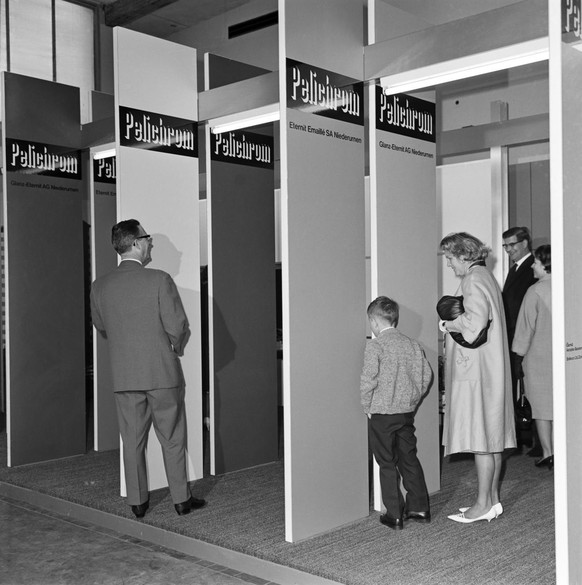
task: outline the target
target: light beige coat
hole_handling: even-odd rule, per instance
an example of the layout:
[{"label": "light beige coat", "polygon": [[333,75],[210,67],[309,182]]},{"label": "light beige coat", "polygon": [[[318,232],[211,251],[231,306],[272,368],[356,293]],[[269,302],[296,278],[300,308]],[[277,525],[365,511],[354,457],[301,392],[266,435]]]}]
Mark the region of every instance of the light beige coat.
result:
[{"label": "light beige coat", "polygon": [[485,266],[472,266],[462,280],[457,295],[462,295],[465,312],[455,320],[447,322],[448,330],[461,333],[467,342],[472,342],[491,319],[486,343],[475,349],[464,348],[456,343],[450,335],[446,335],[445,400],[445,410],[443,440],[446,455],[459,452],[496,453],[516,446],[509,354],[501,289],[490,272]]}]

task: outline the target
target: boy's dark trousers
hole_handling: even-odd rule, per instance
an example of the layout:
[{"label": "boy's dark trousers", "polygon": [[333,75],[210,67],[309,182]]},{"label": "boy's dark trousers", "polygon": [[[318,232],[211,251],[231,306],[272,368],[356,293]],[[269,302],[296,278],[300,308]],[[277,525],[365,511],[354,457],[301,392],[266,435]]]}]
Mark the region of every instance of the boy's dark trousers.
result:
[{"label": "boy's dark trousers", "polygon": [[[423,470],[417,455],[417,443],[414,424],[414,413],[402,414],[372,414],[368,426],[370,443],[372,450],[380,469],[380,480],[383,502],[388,514],[394,518],[401,518],[405,509],[409,511],[420,512],[429,511],[429,500]],[[405,503],[400,487],[401,476],[407,494]]]}]

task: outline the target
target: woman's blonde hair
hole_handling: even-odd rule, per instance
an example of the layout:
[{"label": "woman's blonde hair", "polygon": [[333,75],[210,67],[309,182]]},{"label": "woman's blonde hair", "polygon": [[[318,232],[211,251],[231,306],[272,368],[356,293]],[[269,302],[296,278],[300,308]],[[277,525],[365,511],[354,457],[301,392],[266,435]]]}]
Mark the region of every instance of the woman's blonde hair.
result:
[{"label": "woman's blonde hair", "polygon": [[485,260],[489,254],[490,249],[481,241],[477,238],[466,232],[458,232],[449,234],[442,239],[440,243],[440,248],[443,253],[448,254],[463,260],[470,261]]}]

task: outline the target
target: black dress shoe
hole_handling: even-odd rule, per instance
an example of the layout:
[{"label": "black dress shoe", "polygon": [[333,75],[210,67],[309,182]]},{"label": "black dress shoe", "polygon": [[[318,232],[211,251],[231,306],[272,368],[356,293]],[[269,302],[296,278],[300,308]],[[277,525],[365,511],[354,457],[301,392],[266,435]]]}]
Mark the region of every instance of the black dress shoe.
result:
[{"label": "black dress shoe", "polygon": [[180,515],[185,515],[190,513],[193,509],[197,509],[202,507],[206,504],[205,500],[201,499],[195,498],[191,496],[190,499],[184,502],[174,505],[176,512]]},{"label": "black dress shoe", "polygon": [[404,516],[404,520],[410,519],[418,522],[425,523],[431,523],[431,515],[430,511],[423,511],[419,512],[411,511],[407,511]]},{"label": "black dress shoe", "polygon": [[132,505],[131,508],[132,511],[137,518],[142,518],[146,515],[145,514],[149,507],[149,500],[139,505]]},{"label": "black dress shoe", "polygon": [[547,466],[549,470],[552,470],[554,465],[554,460],[553,455],[547,457],[538,459],[534,463],[536,467],[542,467]]},{"label": "black dress shoe", "polygon": [[380,515],[380,522],[385,525],[393,529],[398,530],[403,529],[404,525],[402,518],[394,518],[387,514]]}]

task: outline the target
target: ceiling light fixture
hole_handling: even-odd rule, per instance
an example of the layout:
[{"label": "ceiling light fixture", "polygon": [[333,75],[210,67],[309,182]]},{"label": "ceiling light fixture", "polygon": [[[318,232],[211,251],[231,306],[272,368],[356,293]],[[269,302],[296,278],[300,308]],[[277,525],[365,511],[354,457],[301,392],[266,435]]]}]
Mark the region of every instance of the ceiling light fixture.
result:
[{"label": "ceiling light fixture", "polygon": [[380,78],[380,84],[384,89],[385,95],[399,94],[432,87],[441,84],[542,61],[549,59],[549,39],[545,37],[510,46],[460,58]]},{"label": "ceiling light fixture", "polygon": [[98,160],[111,157],[116,156],[116,148],[111,148],[113,149],[109,149],[100,151],[94,153],[93,158],[96,160]]},{"label": "ceiling light fixture", "polygon": [[272,105],[260,107],[253,110],[230,115],[219,118],[209,121],[210,128],[212,133],[217,134],[246,128],[279,120],[280,116],[279,109],[279,104],[272,104]]}]

